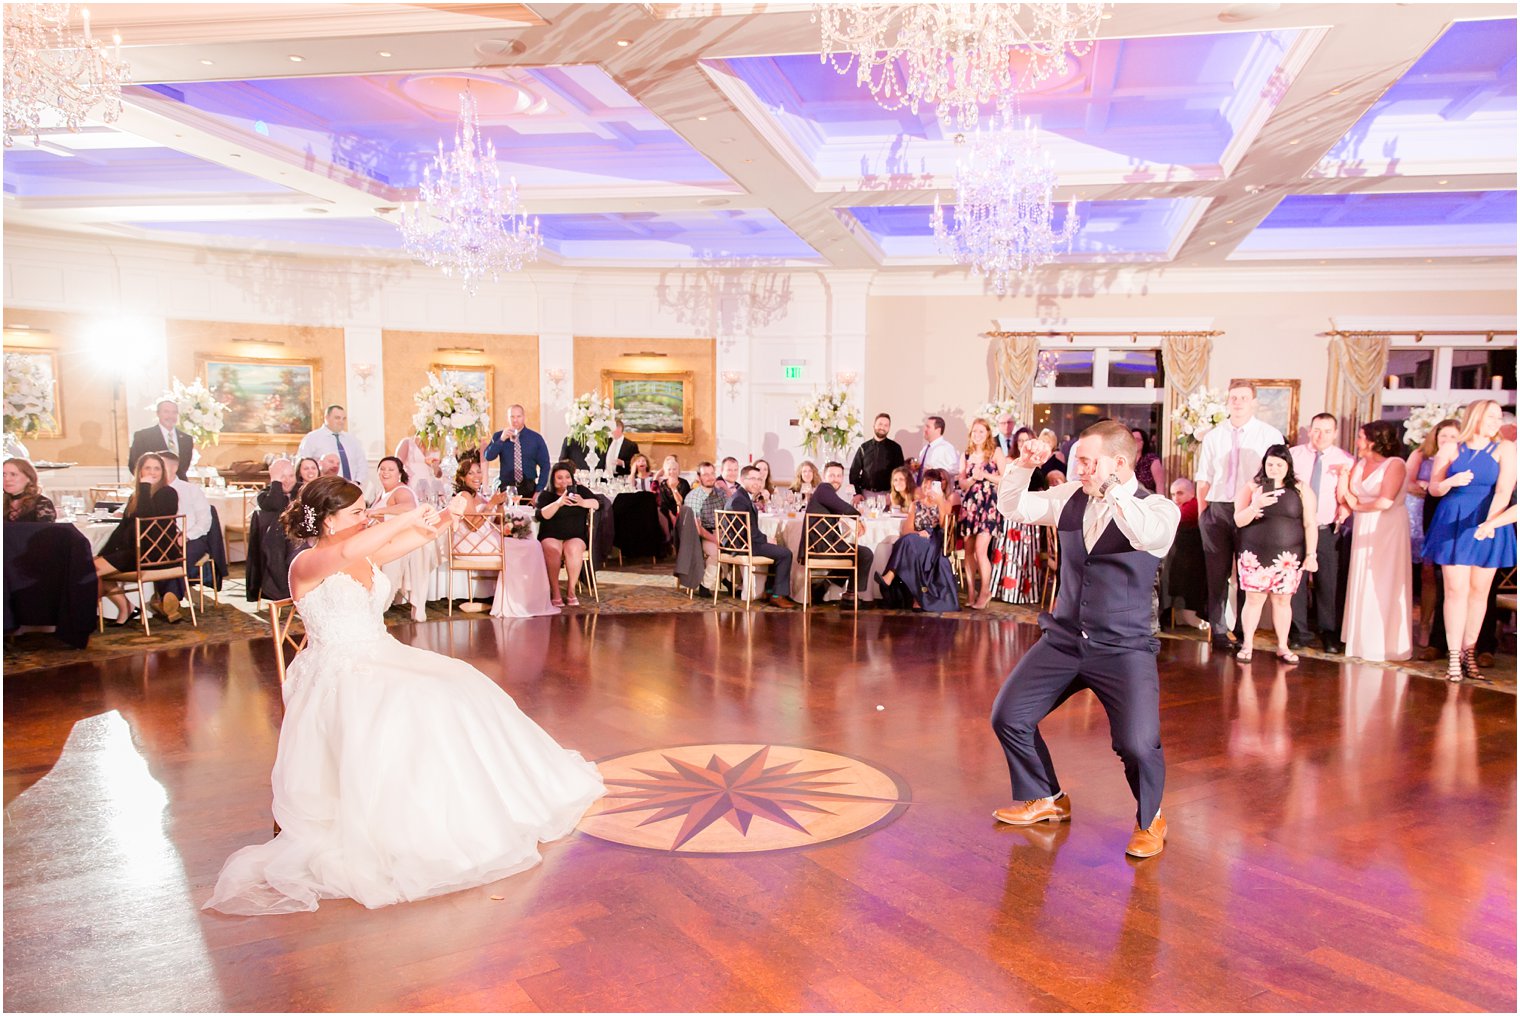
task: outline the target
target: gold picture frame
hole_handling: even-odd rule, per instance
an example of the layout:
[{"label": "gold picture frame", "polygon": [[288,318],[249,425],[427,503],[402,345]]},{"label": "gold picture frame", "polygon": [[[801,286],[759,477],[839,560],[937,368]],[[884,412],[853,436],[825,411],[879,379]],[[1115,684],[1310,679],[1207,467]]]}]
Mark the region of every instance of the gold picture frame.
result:
[{"label": "gold picture frame", "polygon": [[692,444],[695,439],[694,373],[690,371],[674,372],[647,372],[602,370],[602,396],[612,403],[614,409],[624,421],[626,433],[636,441],[670,444]]},{"label": "gold picture frame", "polygon": [[296,443],[322,422],[320,374],[321,359],[276,359],[197,353],[196,372],[218,400],[228,404],[219,440],[231,443]]},{"label": "gold picture frame", "polygon": [[451,377],[468,382],[468,386],[475,390],[480,390],[484,393],[488,417],[493,424],[497,421],[494,412],[494,366],[478,364],[432,363],[428,369],[441,380]]},{"label": "gold picture frame", "polygon": [[25,439],[55,439],[65,437],[64,406],[61,393],[61,380],[58,367],[59,350],[48,347],[16,346],[7,346],[4,351],[7,356],[18,355],[42,364],[51,382],[54,408],[52,415],[56,426],[52,428],[39,431],[34,435],[30,435]]},{"label": "gold picture frame", "polygon": [[1255,416],[1278,428],[1290,446],[1298,444],[1299,406],[1301,380],[1297,379],[1244,379],[1256,387],[1258,404]]}]

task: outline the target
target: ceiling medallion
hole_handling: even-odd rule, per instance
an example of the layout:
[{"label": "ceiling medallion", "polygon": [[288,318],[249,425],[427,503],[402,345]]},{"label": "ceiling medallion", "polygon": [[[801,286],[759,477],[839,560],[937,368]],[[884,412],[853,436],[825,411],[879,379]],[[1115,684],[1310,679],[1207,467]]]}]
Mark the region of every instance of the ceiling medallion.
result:
[{"label": "ceiling medallion", "polygon": [[42,129],[60,124],[77,133],[93,110],[99,105],[98,119],[112,124],[122,115],[121,87],[130,81],[130,69],[120,56],[121,37],[113,36],[113,52],[91,36],[88,11],[82,11],[83,30],[79,35],[69,33],[69,3],[19,3],[4,5],[4,147],[11,147],[16,137],[30,134],[37,143]]},{"label": "ceiling medallion", "polygon": [[474,295],[481,278],[497,281],[502,273],[521,270],[525,264],[536,260],[542,244],[537,217],[530,223],[518,200],[515,176],[503,192],[494,145],[480,134],[475,99],[467,91],[459,94],[460,112],[454,150],[445,154],[441,139],[435,161],[425,168],[416,201],[402,208],[400,223],[405,249],[411,256],[451,277],[460,276],[467,294]]},{"label": "ceiling medallion", "polygon": [[969,132],[977,127],[982,105],[1005,106],[1012,96],[1064,71],[1070,56],[1080,57],[1091,51],[1108,4],[1101,2],[1068,3],[984,3],[816,4],[813,16],[822,26],[820,59],[831,63],[842,76],[854,70],[857,84],[869,86],[879,105],[890,112],[906,107],[916,115],[921,104],[933,105],[944,126]]},{"label": "ceiling medallion", "polygon": [[1013,278],[1054,261],[1061,246],[1069,253],[1078,228],[1075,197],[1068,204],[1060,231],[1053,229],[1056,175],[1048,154],[1039,147],[1036,129],[1027,117],[1022,131],[1013,129],[1006,115],[998,118],[990,129],[972,135],[965,155],[957,160],[953,225],[947,226],[943,209],[936,197],[931,223],[941,251],[985,277],[999,295],[1005,295]]}]

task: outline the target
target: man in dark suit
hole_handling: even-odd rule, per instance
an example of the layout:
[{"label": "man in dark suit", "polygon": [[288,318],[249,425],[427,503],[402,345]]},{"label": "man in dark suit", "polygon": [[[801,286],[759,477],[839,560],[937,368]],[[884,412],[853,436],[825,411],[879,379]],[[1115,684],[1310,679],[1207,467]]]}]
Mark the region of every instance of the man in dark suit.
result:
[{"label": "man in dark suit", "polygon": [[[844,481],[844,467],[841,462],[831,461],[824,466],[823,481],[812,493],[805,506],[805,515],[851,516],[857,518],[853,525],[857,539],[864,534],[864,524],[858,520],[859,511],[844,500],[838,492]],[[866,581],[871,569],[874,553],[867,547],[857,546],[857,569],[856,580],[857,590],[864,595],[868,589]],[[815,537],[814,541],[805,541],[801,557],[805,561],[810,552],[825,555],[838,545],[838,541],[826,542]],[[819,586],[826,586],[826,582],[821,582],[814,587],[812,599],[819,600],[821,595]],[[841,527],[851,524],[842,521],[836,524]],[[841,608],[849,601],[840,599]],[[806,533],[806,516],[803,527]]]},{"label": "man in dark suit", "polygon": [[623,419],[619,416],[614,423],[609,444],[602,458],[602,469],[615,475],[629,475],[631,459],[640,452],[636,442],[625,435]]},{"label": "man in dark suit", "polygon": [[587,447],[567,436],[562,443],[559,459],[572,464],[576,470],[589,470],[588,451]]},{"label": "man in dark suit", "polygon": [[[763,487],[760,472],[755,466],[746,466],[740,471],[739,484],[728,505],[729,510],[749,513],[753,556],[771,559],[772,563],[773,592],[768,601],[773,605],[790,609],[800,606],[786,594],[791,589],[790,578],[792,555],[789,549],[769,542],[759,524],[758,513],[752,500]],[[723,546],[722,551],[728,554],[733,548]]]},{"label": "man in dark suit", "polygon": [[998,447],[1009,459],[1018,458],[1019,450],[1014,443],[1016,428],[1013,416],[1005,412],[997,416],[995,440]]},{"label": "man in dark suit", "polygon": [[515,403],[509,409],[509,427],[494,433],[485,450],[484,459],[489,461],[501,458],[500,477],[502,490],[516,489],[524,498],[531,498],[546,487],[549,478],[550,464],[547,445],[541,434],[526,427],[524,406]]},{"label": "man in dark suit", "polygon": [[193,452],[193,439],[187,434],[176,429],[180,411],[172,399],[163,399],[156,405],[157,424],[143,429],[134,433],[128,456],[128,470],[134,472],[137,461],[144,454],[167,451],[177,454],[179,462],[177,475],[180,480],[186,480]]}]

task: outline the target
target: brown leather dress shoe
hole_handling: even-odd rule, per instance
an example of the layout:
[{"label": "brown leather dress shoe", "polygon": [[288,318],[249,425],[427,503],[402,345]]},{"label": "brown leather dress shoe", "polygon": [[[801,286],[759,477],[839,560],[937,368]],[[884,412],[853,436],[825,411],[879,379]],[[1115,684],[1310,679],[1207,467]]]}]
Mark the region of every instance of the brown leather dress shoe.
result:
[{"label": "brown leather dress shoe", "polygon": [[1043,822],[1065,822],[1071,819],[1071,805],[1069,796],[1063,793],[1053,801],[1045,799],[1017,802],[1007,807],[996,810],[993,815],[997,821],[1014,826],[1028,826]]},{"label": "brown leather dress shoe", "polygon": [[1125,852],[1130,856],[1143,858],[1154,856],[1162,851],[1167,830],[1167,823],[1159,811],[1148,829],[1143,830],[1136,826]]},{"label": "brown leather dress shoe", "polygon": [[768,602],[774,606],[785,609],[799,609],[801,605],[788,597],[784,596],[771,596]]}]

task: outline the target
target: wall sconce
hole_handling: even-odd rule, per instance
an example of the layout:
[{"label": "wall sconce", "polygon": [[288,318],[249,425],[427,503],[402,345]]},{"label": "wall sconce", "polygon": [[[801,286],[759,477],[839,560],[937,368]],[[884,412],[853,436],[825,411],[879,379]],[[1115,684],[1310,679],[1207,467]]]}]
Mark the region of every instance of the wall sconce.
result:
[{"label": "wall sconce", "polygon": [[731,400],[736,400],[738,393],[738,387],[743,378],[742,372],[734,370],[726,370],[721,373],[721,378],[728,387],[728,393]]},{"label": "wall sconce", "polygon": [[857,379],[858,375],[856,371],[847,370],[836,372],[836,382],[847,389],[854,384]]},{"label": "wall sconce", "polygon": [[367,393],[370,381],[376,369],[376,364],[367,362],[357,362],[352,365],[353,371],[357,378],[361,392]]},{"label": "wall sconce", "polygon": [[563,396],[563,386],[567,375],[564,368],[549,368],[545,370],[545,377],[550,382],[554,389],[554,396],[557,400]]}]

